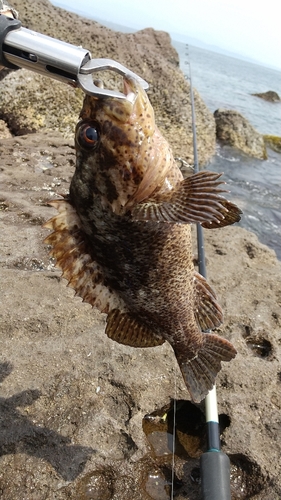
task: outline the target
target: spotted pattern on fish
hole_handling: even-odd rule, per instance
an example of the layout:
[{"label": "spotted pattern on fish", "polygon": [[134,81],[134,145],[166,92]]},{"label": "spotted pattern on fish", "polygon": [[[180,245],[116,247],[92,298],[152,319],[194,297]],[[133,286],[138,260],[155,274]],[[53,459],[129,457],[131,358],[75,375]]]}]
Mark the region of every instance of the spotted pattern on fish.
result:
[{"label": "spotted pattern on fish", "polygon": [[202,332],[221,325],[222,313],[214,292],[203,277],[194,270],[191,240],[191,223],[197,222],[208,228],[222,227],[240,220],[240,210],[222,197],[220,174],[204,171],[184,179],[173,157],[171,148],[156,126],[153,109],[146,94],[136,81],[126,76],[124,83],[125,100],[86,96],[76,131],[76,169],[71,182],[69,196],[51,203],[60,213],[44,225],[54,231],[44,240],[52,246],[52,254],[68,282],[83,299],[107,314],[106,334],[113,340],[135,347],[152,347],[168,341],[173,348],[191,398],[198,403],[213,386],[217,372],[221,369],[221,361],[230,361],[237,352],[229,341],[215,334]]}]

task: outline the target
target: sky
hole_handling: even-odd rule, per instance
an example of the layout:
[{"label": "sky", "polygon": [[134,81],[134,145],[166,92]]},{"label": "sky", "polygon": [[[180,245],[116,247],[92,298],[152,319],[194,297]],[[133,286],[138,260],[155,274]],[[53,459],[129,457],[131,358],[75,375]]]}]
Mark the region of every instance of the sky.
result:
[{"label": "sky", "polygon": [[222,0],[103,0],[99,2],[91,0],[51,0],[53,4],[78,13],[111,22],[137,29],[152,27],[159,30],[167,31],[171,34],[180,34],[195,38],[207,44],[218,46],[222,49],[251,58],[267,66],[271,66],[281,69],[281,5],[280,0]]}]

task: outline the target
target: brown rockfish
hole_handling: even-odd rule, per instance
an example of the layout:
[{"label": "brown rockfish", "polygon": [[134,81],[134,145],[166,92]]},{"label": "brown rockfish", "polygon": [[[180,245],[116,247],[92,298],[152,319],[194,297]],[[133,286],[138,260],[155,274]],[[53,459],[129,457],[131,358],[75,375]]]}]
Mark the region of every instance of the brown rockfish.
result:
[{"label": "brown rockfish", "polygon": [[116,342],[135,347],[148,347],[160,345],[166,340],[173,348],[187,387],[193,400],[198,403],[213,386],[222,361],[230,361],[237,353],[230,342],[215,334],[201,332],[219,326],[222,320],[222,312],[213,291],[204,278],[194,270],[191,242],[191,223],[200,223],[207,228],[221,227],[238,221],[240,210],[221,196],[219,174],[203,171],[184,179],[173,156],[171,148],[156,126],[153,109],[145,92],[139,84],[127,76],[124,80],[125,99],[86,96],[77,126],[75,140],[77,155],[76,168],[67,197],[49,203],[59,211],[44,227],[54,230],[44,241],[53,247],[51,253],[70,285],[82,299],[107,314],[106,334]]}]

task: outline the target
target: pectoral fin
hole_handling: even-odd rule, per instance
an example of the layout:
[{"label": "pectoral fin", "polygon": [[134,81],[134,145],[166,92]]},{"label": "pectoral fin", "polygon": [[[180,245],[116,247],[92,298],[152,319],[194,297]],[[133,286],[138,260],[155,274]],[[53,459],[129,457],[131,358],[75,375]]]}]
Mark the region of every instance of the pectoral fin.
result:
[{"label": "pectoral fin", "polygon": [[226,191],[218,187],[223,182],[218,179],[223,175],[207,171],[202,171],[191,176],[183,180],[176,189],[172,190],[158,198],[148,200],[135,206],[132,210],[131,215],[133,220],[138,221],[152,221],[174,223],[201,223],[206,227],[210,228],[215,227],[221,227],[240,221],[240,209],[225,199],[219,194]]},{"label": "pectoral fin", "polygon": [[240,214],[242,214],[242,211],[234,204],[225,199],[221,199],[221,207],[222,205],[221,212],[224,217],[222,220],[214,221],[210,221],[204,222],[200,225],[205,228],[209,229],[213,229],[227,226],[233,224],[241,219]]},{"label": "pectoral fin", "polygon": [[108,337],[117,342],[126,345],[134,347],[152,347],[163,344],[164,340],[153,333],[145,326],[139,323],[133,316],[128,313],[122,313],[117,308],[108,314],[107,320],[106,333]]}]

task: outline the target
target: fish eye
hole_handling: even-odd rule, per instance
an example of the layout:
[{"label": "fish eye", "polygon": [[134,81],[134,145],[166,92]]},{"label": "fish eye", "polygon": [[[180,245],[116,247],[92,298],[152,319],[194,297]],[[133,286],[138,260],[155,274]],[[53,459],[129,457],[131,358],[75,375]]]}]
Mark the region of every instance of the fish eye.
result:
[{"label": "fish eye", "polygon": [[92,149],[96,147],[98,143],[99,139],[99,133],[96,125],[95,124],[87,123],[83,123],[77,126],[76,138],[79,145],[83,148],[88,149]]}]

